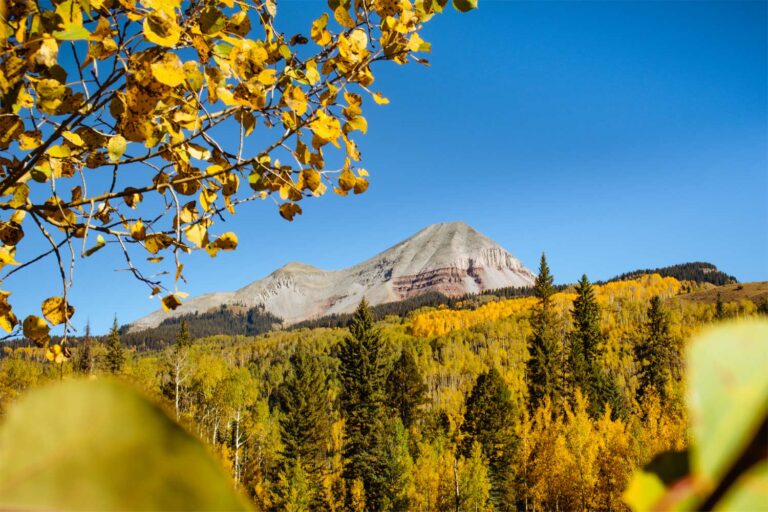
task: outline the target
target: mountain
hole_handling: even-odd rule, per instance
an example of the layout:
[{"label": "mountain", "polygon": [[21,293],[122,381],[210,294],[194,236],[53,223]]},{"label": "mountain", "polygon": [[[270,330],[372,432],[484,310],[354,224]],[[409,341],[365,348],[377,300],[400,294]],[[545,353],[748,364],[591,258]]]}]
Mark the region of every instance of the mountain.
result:
[{"label": "mountain", "polygon": [[435,291],[451,297],[498,288],[532,286],[535,276],[501,246],[464,223],[454,222],[432,225],[372,258],[346,269],[331,271],[324,270],[302,263],[290,263],[267,276],[233,292],[214,292],[190,299],[173,312],[157,311],[132,323],[130,330],[135,331],[157,326],[166,319],[184,315],[214,311],[223,307],[247,308],[262,307],[264,311],[282,319],[286,325],[331,314],[340,314],[352,311],[364,297],[373,305],[403,300]]}]

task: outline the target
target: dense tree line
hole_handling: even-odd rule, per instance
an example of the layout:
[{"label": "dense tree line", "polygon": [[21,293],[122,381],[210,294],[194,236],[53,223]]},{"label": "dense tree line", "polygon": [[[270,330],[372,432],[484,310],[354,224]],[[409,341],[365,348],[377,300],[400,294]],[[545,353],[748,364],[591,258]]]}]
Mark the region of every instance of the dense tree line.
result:
[{"label": "dense tree line", "polygon": [[690,262],[686,263],[653,269],[636,270],[631,272],[624,273],[608,280],[607,282],[626,280],[633,279],[645,274],[658,274],[664,277],[672,277],[681,281],[692,281],[698,283],[710,283],[717,286],[729,284],[738,283],[736,278],[721,271],[713,264],[705,262]]}]

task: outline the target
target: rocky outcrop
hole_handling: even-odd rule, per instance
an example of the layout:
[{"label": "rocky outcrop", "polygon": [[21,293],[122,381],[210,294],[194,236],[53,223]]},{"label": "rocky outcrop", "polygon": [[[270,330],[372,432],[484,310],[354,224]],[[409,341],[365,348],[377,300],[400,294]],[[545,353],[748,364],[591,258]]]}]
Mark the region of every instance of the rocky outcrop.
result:
[{"label": "rocky outcrop", "polygon": [[400,300],[433,291],[455,296],[509,286],[531,286],[535,280],[533,274],[505,249],[464,223],[455,222],[432,225],[374,257],[350,268],[334,271],[326,271],[301,263],[289,263],[266,277],[233,292],[220,292],[203,295],[189,300],[173,312],[158,311],[134,322],[131,326],[134,330],[154,327],[170,316],[205,312],[224,306],[252,307],[260,305],[289,324],[329,314],[351,312],[364,296],[372,305]]}]

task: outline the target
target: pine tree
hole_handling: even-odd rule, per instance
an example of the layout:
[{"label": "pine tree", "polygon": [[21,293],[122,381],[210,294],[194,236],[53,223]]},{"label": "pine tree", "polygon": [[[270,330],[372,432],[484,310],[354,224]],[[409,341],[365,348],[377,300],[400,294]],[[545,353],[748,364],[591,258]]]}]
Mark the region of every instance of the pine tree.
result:
[{"label": "pine tree", "polygon": [[385,371],[382,342],[378,331],[373,328],[373,321],[367,302],[363,299],[353,315],[349,327],[350,333],[340,346],[338,375],[341,386],[340,405],[345,422],[345,441],[342,452],[344,463],[343,476],[350,490],[356,481],[362,482],[367,508],[371,510],[381,510],[385,481],[384,399]]},{"label": "pine tree", "polygon": [[655,296],[651,299],[647,314],[647,321],[645,327],[645,337],[635,346],[635,353],[638,366],[638,396],[641,398],[647,394],[649,390],[655,389],[663,403],[667,397],[666,386],[668,379],[669,353],[672,342],[669,332],[669,318],[663,307],[660,297]]},{"label": "pine tree", "polygon": [[722,300],[720,292],[717,293],[716,305],[715,318],[718,320],[722,320],[726,317],[725,313],[724,304]]},{"label": "pine tree", "polygon": [[563,377],[559,335],[557,328],[557,318],[551,298],[555,291],[553,284],[553,277],[550,272],[547,264],[545,255],[542,253],[538,275],[534,287],[534,294],[538,299],[538,303],[533,313],[531,320],[533,331],[529,346],[530,358],[528,362],[527,377],[529,396],[529,404],[532,412],[536,410],[545,397],[550,397],[555,408],[560,408],[560,391]]},{"label": "pine tree", "polygon": [[462,455],[467,458],[471,457],[473,443],[481,444],[483,454],[488,463],[492,501],[497,510],[513,509],[514,502],[508,495],[512,483],[510,471],[518,443],[514,428],[518,418],[518,411],[511,397],[511,393],[498,370],[492,368],[488,371],[479,375],[466,401],[466,410],[461,430],[464,437],[462,445]]},{"label": "pine tree", "polygon": [[80,372],[87,375],[93,373],[95,362],[95,357],[93,351],[93,339],[91,333],[90,321],[86,325],[84,336],[79,348],[77,362],[76,360],[75,368]]},{"label": "pine tree", "polygon": [[112,328],[109,335],[106,358],[106,365],[109,372],[113,374],[117,374],[121,372],[125,361],[125,356],[120,341],[117,319],[115,316]]},{"label": "pine tree", "polygon": [[191,340],[187,322],[186,320],[182,320],[178,331],[176,336],[175,345],[177,351],[185,349],[191,346]]},{"label": "pine tree", "polygon": [[570,334],[569,367],[570,380],[574,392],[578,387],[588,399],[590,415],[594,418],[600,417],[605,409],[605,405],[609,404],[615,415],[623,412],[620,394],[613,380],[600,364],[600,351],[604,338],[600,329],[600,308],[596,300],[592,286],[586,275],[583,275],[576,287],[577,296],[573,303],[572,317],[573,321],[573,329]]},{"label": "pine tree", "polygon": [[386,387],[386,401],[389,408],[399,416],[405,428],[411,427],[419,416],[419,408],[425,401],[425,396],[427,388],[420,370],[412,353],[408,349],[403,349],[400,357],[395,363],[387,378]]},{"label": "pine tree", "polygon": [[332,417],[329,405],[330,388],[322,360],[315,354],[311,353],[306,343],[300,343],[290,358],[290,371],[277,393],[282,414],[279,421],[282,446],[280,471],[289,479],[291,472],[298,466],[309,481],[307,491],[310,505],[318,509],[322,508],[322,481],[328,434],[331,428]]}]

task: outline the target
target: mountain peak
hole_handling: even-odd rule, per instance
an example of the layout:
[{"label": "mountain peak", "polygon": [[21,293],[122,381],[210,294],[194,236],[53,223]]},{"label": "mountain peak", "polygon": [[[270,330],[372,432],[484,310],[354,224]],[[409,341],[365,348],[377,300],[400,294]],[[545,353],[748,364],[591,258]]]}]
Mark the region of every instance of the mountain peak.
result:
[{"label": "mountain peak", "polygon": [[191,299],[174,311],[166,313],[159,311],[137,321],[131,326],[135,329],[154,327],[170,316],[204,312],[224,306],[233,305],[254,307],[263,306],[265,310],[282,319],[288,324],[329,314],[351,312],[364,297],[373,305],[396,301],[431,292],[439,292],[452,297],[496,288],[531,286],[536,278],[517,259],[502,247],[464,222],[446,222],[431,225],[370,259],[346,269],[329,272],[300,262],[288,263],[265,278],[251,283],[233,292],[212,293]]}]

